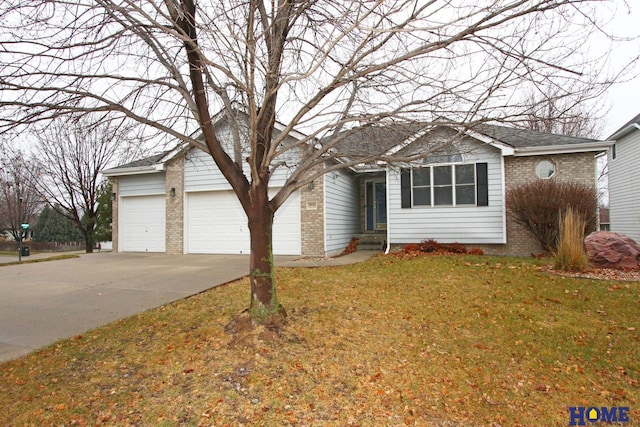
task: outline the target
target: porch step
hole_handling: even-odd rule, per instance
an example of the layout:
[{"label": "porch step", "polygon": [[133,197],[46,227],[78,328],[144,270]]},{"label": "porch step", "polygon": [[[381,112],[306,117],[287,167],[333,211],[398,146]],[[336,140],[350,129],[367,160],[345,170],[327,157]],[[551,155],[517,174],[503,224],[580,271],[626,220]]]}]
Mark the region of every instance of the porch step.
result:
[{"label": "porch step", "polygon": [[359,239],[357,250],[367,250],[382,251],[385,249],[386,241],[386,234],[359,234],[355,236]]}]

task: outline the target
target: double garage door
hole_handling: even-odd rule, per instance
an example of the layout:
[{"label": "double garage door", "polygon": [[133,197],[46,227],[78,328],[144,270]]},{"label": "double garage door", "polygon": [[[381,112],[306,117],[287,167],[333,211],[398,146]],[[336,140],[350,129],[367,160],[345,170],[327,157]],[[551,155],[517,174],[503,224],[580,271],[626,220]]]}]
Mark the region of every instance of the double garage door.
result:
[{"label": "double garage door", "polygon": [[[187,192],[185,207],[185,253],[218,254],[248,254],[250,250],[250,242],[246,216],[233,191]],[[299,193],[294,193],[276,213],[273,231],[273,246],[274,254],[285,255],[297,255],[301,254],[300,199]]]}]

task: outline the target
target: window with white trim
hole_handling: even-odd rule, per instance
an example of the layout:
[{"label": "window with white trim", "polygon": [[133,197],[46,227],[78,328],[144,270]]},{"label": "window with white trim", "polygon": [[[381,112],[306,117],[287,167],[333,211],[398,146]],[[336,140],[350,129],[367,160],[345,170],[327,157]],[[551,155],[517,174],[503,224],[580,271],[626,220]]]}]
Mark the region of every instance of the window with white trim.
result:
[{"label": "window with white trim", "polygon": [[403,208],[426,206],[488,206],[488,192],[487,163],[472,163],[468,164],[438,165],[401,169],[401,200]]},{"label": "window with white trim", "polygon": [[556,172],[556,166],[554,162],[550,160],[544,159],[537,163],[535,168],[535,172],[538,177],[542,179],[548,179],[554,176]]}]

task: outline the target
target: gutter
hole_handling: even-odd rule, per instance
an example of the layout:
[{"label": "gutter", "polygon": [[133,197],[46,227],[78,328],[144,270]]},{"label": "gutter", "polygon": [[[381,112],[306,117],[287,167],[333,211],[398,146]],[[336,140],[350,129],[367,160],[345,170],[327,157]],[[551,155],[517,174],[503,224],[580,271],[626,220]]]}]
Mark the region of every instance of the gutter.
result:
[{"label": "gutter", "polygon": [[515,157],[524,156],[541,155],[564,154],[586,152],[598,152],[605,151],[614,145],[615,141],[610,140],[606,141],[601,141],[579,144],[570,144],[546,146],[516,148],[514,155]]},{"label": "gutter", "polygon": [[156,164],[152,165],[133,167],[123,168],[114,168],[102,171],[102,175],[106,177],[110,177],[131,175],[135,175],[148,174],[160,172],[165,170],[164,162],[160,164]]},{"label": "gutter", "polygon": [[626,135],[627,134],[635,130],[640,130],[640,124],[636,123],[633,123],[628,126],[624,127],[624,128],[619,130],[608,138],[610,140],[615,140]]}]

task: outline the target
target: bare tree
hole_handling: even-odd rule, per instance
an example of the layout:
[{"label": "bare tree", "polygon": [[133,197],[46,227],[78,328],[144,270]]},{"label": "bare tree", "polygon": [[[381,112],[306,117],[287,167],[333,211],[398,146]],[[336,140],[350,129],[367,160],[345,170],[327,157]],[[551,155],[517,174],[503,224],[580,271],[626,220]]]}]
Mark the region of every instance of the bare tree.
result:
[{"label": "bare tree", "polygon": [[[385,147],[370,144],[355,158],[323,168],[326,160],[341,153],[337,148],[353,127],[395,121],[444,119],[466,125],[518,114],[523,88],[569,80],[576,89],[591,90],[609,82],[611,77],[602,71],[603,62],[589,63],[581,46],[600,31],[594,4],[587,1],[533,0],[503,0],[438,2],[407,0],[374,1],[284,0],[228,0],[217,2],[186,0],[147,1],[109,0],[65,2],[6,0],[0,8],[2,50],[0,54],[0,129],[7,131],[69,113],[100,111],[111,116],[123,116],[209,152],[237,196],[247,216],[251,239],[251,316],[256,321],[264,321],[281,311],[274,283],[271,243],[274,213],[294,191],[327,171],[373,160],[411,160],[385,157]],[[216,137],[212,117],[222,109],[235,126],[232,145]],[[272,198],[268,196],[269,180],[277,168],[289,168],[287,181]],[[242,105],[248,119],[247,127],[233,118],[235,106]],[[295,130],[305,132],[296,143],[284,143]],[[285,126],[274,132],[277,120]],[[295,162],[281,160],[291,155]]]},{"label": "bare tree", "polygon": [[531,93],[525,103],[529,107],[524,112],[522,120],[513,123],[518,127],[544,132],[588,138],[596,138],[602,133],[603,127],[602,116],[598,103],[592,99],[592,94],[571,91],[561,88],[546,88],[538,95]]},{"label": "bare tree", "polygon": [[51,208],[72,221],[84,237],[87,253],[92,253],[96,242],[95,233],[99,209],[98,198],[102,180],[101,171],[114,163],[131,159],[136,152],[132,143],[131,129],[122,122],[89,121],[88,117],[78,118],[72,116],[67,120],[58,120],[51,122],[47,128],[34,135],[37,151],[34,161],[36,174],[32,178],[38,192]]},{"label": "bare tree", "polygon": [[32,185],[30,170],[32,166],[29,160],[21,152],[12,150],[4,145],[0,144],[1,151],[0,164],[0,233],[9,233],[17,242],[26,237],[27,231],[22,228],[22,224],[30,224],[35,220],[42,205],[42,201]]}]

